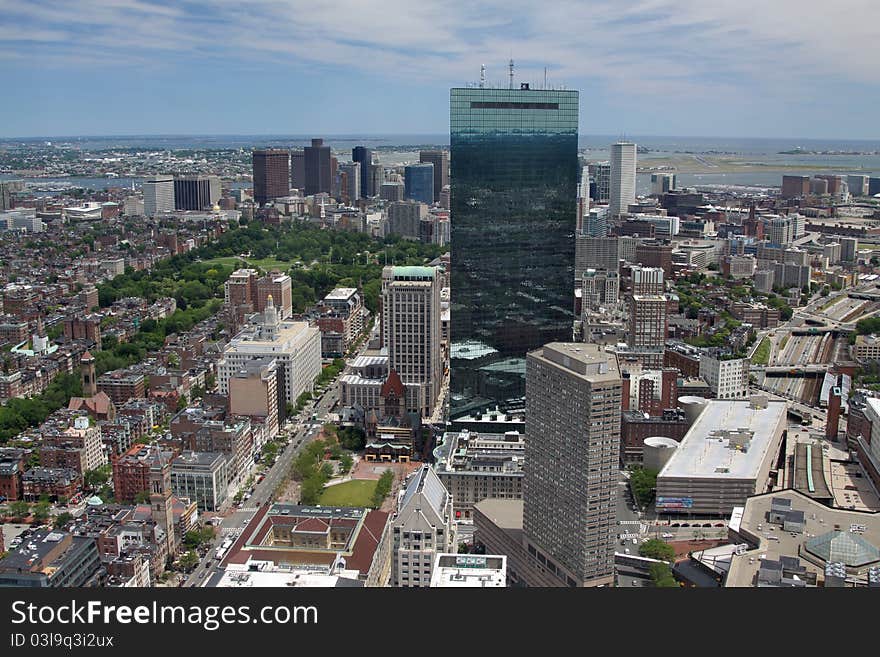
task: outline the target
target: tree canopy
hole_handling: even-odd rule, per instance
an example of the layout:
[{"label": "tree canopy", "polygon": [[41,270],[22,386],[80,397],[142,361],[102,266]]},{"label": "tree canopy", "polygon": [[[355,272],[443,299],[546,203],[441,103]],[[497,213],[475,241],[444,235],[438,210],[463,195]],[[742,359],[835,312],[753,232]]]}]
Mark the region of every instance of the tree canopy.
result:
[{"label": "tree canopy", "polygon": [[658,471],[652,469],[637,467],[632,470],[629,479],[631,489],[638,504],[643,507],[647,506],[653,499]]},{"label": "tree canopy", "polygon": [[0,444],[4,443],[13,437],[31,427],[38,426],[52,413],[60,408],[67,406],[71,397],[82,395],[82,388],[80,376],[64,373],[57,376],[42,394],[29,398],[11,398],[5,406],[0,407]]},{"label": "tree canopy", "polygon": [[639,551],[640,556],[671,562],[675,560],[675,551],[673,547],[664,541],[659,539],[650,539],[641,544]]}]

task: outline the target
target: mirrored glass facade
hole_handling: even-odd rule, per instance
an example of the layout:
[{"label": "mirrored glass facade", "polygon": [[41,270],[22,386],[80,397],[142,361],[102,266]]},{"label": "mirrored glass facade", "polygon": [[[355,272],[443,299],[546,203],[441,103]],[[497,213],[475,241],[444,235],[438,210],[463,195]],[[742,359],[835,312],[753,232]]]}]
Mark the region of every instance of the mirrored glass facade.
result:
[{"label": "mirrored glass facade", "polygon": [[574,240],[578,170],[578,91],[474,88],[453,88],[450,101],[451,227],[451,419],[486,409],[524,409],[525,353],[551,341],[571,341],[573,321]]}]

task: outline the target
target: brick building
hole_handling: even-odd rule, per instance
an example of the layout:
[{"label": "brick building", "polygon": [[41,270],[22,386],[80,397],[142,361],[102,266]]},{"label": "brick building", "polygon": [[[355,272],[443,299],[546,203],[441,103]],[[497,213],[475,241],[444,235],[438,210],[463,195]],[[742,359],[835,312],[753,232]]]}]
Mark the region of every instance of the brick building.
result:
[{"label": "brick building", "polygon": [[20,499],[22,495],[22,478],[25,468],[25,463],[27,455],[27,451],[23,449],[13,448],[0,448],[0,497],[7,501],[14,501]]},{"label": "brick building", "polygon": [[97,379],[98,390],[106,393],[115,405],[119,406],[133,398],[144,398],[146,389],[145,375],[139,373],[131,372],[127,370],[116,370],[102,375]]},{"label": "brick building", "polygon": [[632,410],[623,412],[621,420],[621,460],[622,464],[641,463],[645,438],[661,436],[680,441],[688,431],[689,424],[683,412],[676,409],[664,410],[661,416],[655,417],[645,417],[644,413]]},{"label": "brick building", "polygon": [[123,455],[113,459],[113,472],[114,494],[118,503],[133,503],[138,501],[138,497],[150,493],[151,472],[166,466],[174,456],[173,452],[163,452],[157,447],[137,444],[133,446]]},{"label": "brick building", "polygon": [[70,499],[82,487],[82,478],[77,471],[67,468],[50,468],[41,466],[25,471],[22,477],[22,496],[25,500],[32,501],[39,499],[43,495],[47,495],[51,498],[65,498]]}]

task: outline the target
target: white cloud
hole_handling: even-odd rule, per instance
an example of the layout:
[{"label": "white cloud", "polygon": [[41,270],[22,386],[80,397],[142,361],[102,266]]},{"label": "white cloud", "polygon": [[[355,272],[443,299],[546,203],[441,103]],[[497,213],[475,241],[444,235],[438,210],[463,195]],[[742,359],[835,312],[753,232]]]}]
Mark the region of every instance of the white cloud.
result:
[{"label": "white cloud", "polygon": [[53,0],[22,2],[0,0],[0,14],[7,16],[7,26],[0,31],[0,46],[8,46],[30,32],[31,40],[52,41],[55,51],[130,61],[176,51],[191,57],[268,62],[304,66],[337,67],[393,77],[459,84],[477,78],[481,62],[487,64],[490,80],[504,80],[506,59],[512,54],[523,78],[539,81],[547,65],[551,81],[573,85],[593,78],[601,81],[611,89],[630,95],[674,94],[699,96],[708,92],[735,96],[781,86],[794,95],[828,78],[872,85],[880,84],[880,11],[875,0],[839,0],[834,3],[805,3],[801,0],[617,0],[526,2],[522,0],[448,0],[441,2],[342,0],[329,3],[301,0],[192,0],[181,5],[144,0],[85,0],[75,3]]}]

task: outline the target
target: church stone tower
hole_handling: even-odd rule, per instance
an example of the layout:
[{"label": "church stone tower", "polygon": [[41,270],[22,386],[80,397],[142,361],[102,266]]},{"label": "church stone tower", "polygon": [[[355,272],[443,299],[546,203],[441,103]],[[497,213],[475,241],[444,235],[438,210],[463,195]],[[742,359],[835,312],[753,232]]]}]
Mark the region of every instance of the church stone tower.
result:
[{"label": "church stone tower", "polygon": [[150,499],[152,520],[165,532],[165,538],[168,548],[168,553],[171,557],[176,554],[177,545],[174,527],[173,504],[171,486],[171,462],[164,457],[158,447],[154,447],[157,453],[150,470]]},{"label": "church stone tower", "polygon": [[97,395],[97,389],[95,369],[95,359],[90,352],[86,351],[81,358],[81,369],[83,396],[87,398]]}]

